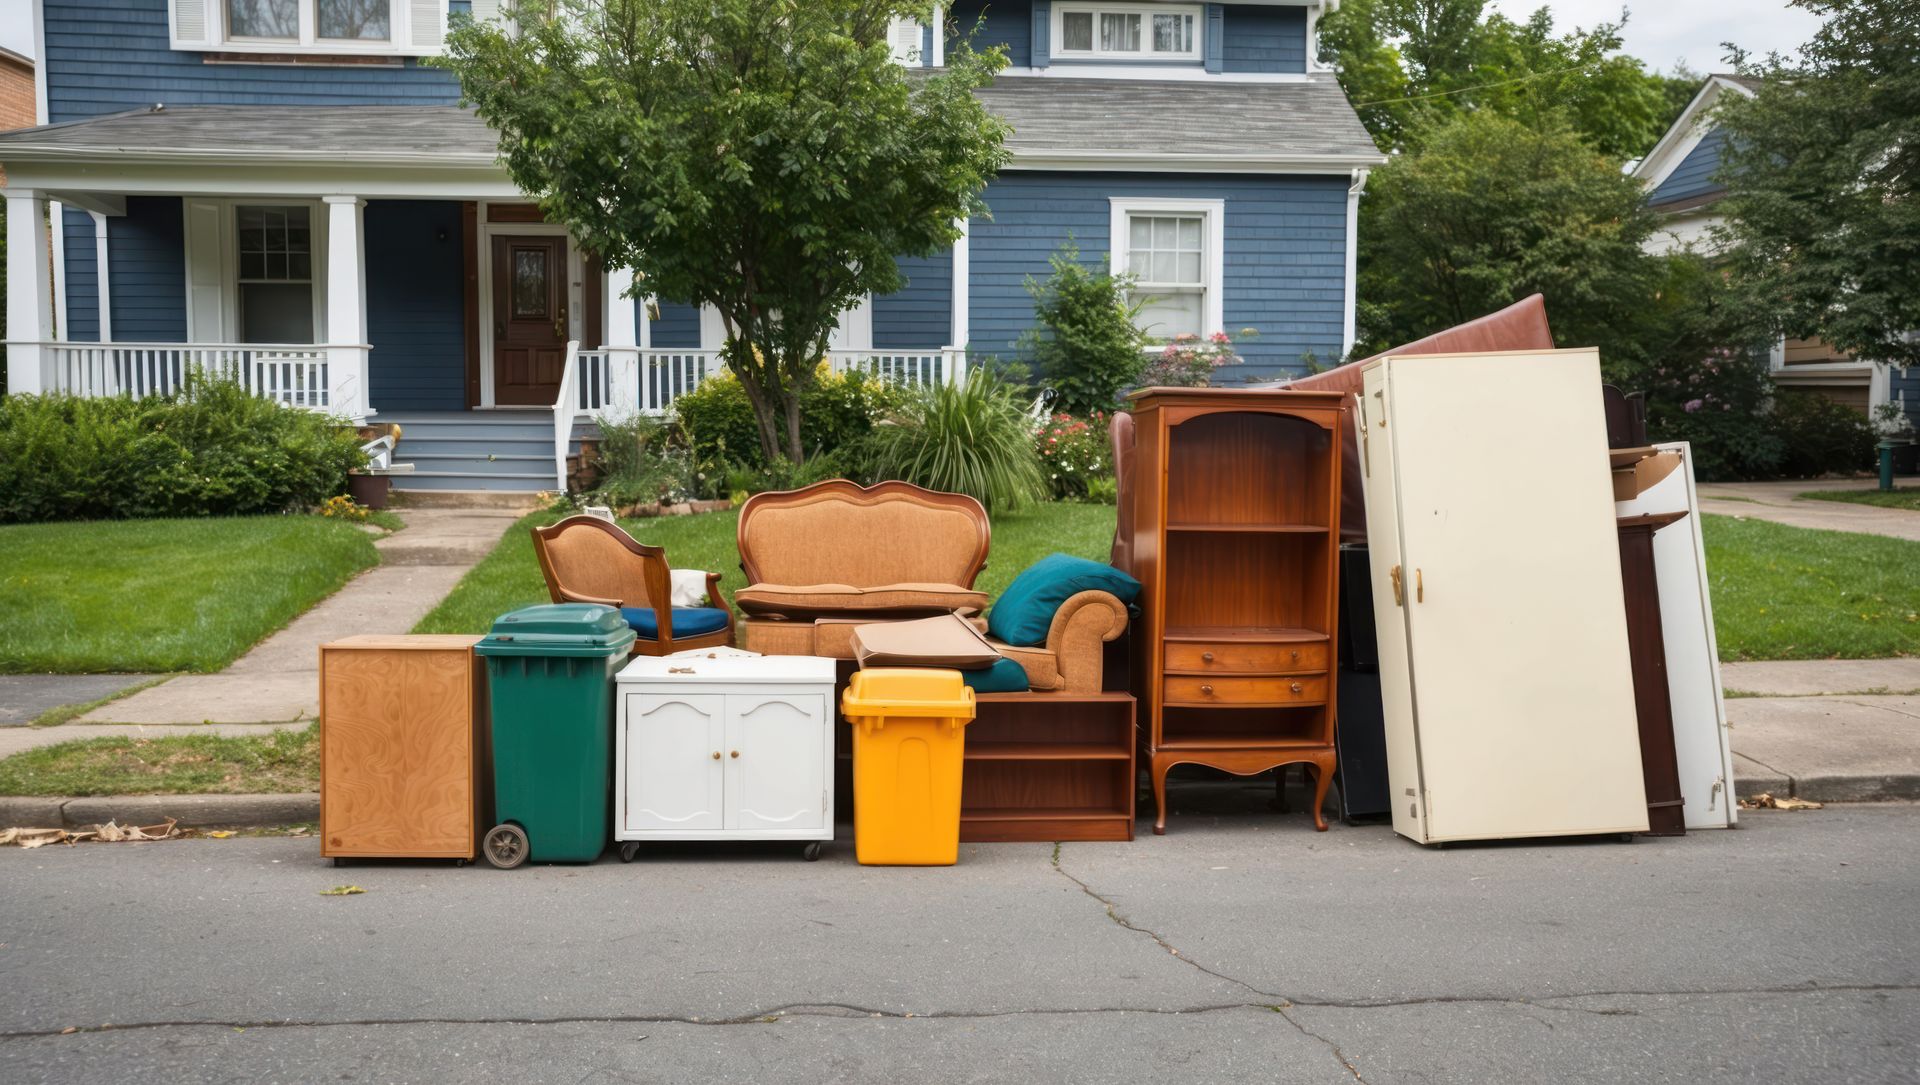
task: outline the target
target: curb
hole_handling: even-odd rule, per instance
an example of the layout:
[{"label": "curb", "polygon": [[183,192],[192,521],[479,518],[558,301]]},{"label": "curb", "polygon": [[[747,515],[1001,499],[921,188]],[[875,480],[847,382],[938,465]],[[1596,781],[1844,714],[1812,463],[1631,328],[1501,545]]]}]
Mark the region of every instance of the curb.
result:
[{"label": "curb", "polygon": [[182,827],[220,829],[262,828],[318,822],[320,805],[317,793],[261,795],[169,795],[70,797],[0,797],[0,826],[78,829],[112,821],[122,825],[153,825],[174,818]]}]

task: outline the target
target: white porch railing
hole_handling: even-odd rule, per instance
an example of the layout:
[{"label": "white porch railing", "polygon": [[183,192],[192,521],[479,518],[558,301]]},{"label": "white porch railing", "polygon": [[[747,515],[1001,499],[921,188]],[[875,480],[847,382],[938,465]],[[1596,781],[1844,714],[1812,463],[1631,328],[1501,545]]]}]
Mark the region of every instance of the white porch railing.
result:
[{"label": "white porch railing", "polygon": [[[577,353],[575,405],[580,414],[592,416],[630,404],[642,414],[663,415],[679,397],[725,369],[720,350],[614,347]],[[965,379],[965,351],[945,348],[914,351],[830,351],[827,357],[833,372],[861,371],[887,381],[913,386],[959,383]]]},{"label": "white porch railing", "polygon": [[289,406],[326,410],[329,405],[328,355],[326,346],[280,345],[47,342],[39,345],[45,390],[92,397],[126,395],[166,394],[180,390],[195,372],[233,379],[254,393]]}]

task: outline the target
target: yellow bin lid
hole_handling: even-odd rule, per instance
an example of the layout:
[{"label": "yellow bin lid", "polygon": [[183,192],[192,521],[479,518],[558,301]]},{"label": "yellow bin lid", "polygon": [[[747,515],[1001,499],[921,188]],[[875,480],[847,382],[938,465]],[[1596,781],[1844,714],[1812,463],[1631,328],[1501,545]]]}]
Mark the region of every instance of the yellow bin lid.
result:
[{"label": "yellow bin lid", "polygon": [[842,699],[843,712],[850,717],[914,717],[971,720],[975,714],[974,691],[964,683],[959,671],[950,669],[912,668],[874,668],[860,670],[853,675]]}]

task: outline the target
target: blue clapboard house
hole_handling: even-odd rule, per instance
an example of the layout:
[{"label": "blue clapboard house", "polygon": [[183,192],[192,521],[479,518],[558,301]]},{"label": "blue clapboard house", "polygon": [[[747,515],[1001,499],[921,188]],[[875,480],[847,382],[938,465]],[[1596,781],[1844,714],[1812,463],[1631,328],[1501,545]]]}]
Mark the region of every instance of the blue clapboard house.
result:
[{"label": "blue clapboard house", "polygon": [[[450,17],[496,18],[499,0],[28,0],[38,40],[38,127],[0,135],[10,229],[8,378],[11,390],[133,395],[174,388],[194,366],[221,369],[286,404],[404,425],[414,488],[542,490],[555,484],[555,453],[578,423],[602,412],[657,411],[716,368],[723,331],[714,313],[632,294],[632,273],[599,264],[539,214],[496,161],[495,134],[459,105],[454,77],[420,62],[441,50]],[[963,380],[969,358],[1010,353],[1034,314],[1024,285],[1065,242],[1138,278],[1143,320],[1157,337],[1257,329],[1234,376],[1266,380],[1345,353],[1353,338],[1355,209],[1368,169],[1382,160],[1331,74],[1316,64],[1315,22],[1335,1],[956,0],[942,10],[943,33],[904,20],[894,28],[894,53],[907,66],[940,66],[952,34],[974,30],[1008,50],[1012,65],[981,97],[1012,125],[1012,164],[985,193],[992,214],[975,218],[948,253],[905,261],[906,288],[843,313],[830,360],[910,382]]]}]

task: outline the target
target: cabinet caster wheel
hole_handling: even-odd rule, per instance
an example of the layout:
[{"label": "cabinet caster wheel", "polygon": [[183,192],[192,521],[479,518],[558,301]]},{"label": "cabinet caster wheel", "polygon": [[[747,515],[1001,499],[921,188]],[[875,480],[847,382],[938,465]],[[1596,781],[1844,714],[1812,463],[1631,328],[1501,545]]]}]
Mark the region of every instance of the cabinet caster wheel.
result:
[{"label": "cabinet caster wheel", "polygon": [[639,843],[634,841],[621,843],[619,850],[619,858],[622,863],[632,863],[639,849]]},{"label": "cabinet caster wheel", "polygon": [[464,868],[469,865],[469,860],[462,858],[458,858],[453,861],[456,869]]},{"label": "cabinet caster wheel", "polygon": [[819,842],[810,842],[803,847],[803,857],[806,862],[814,862],[819,859],[822,851],[822,844]]},{"label": "cabinet caster wheel", "polygon": [[345,868],[348,864],[348,860],[343,857],[333,857],[331,863],[334,868]]},{"label": "cabinet caster wheel", "polygon": [[490,864],[500,869],[512,869],[524,863],[530,850],[529,838],[521,827],[510,823],[496,826],[488,832],[483,842],[483,852]]}]

